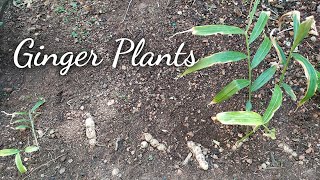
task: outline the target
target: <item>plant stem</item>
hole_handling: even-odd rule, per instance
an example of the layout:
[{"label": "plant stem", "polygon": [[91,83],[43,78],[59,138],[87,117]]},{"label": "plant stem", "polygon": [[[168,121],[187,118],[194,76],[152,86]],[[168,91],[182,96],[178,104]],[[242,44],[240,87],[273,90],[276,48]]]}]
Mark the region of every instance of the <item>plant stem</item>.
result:
[{"label": "plant stem", "polygon": [[29,111],[29,114],[28,112],[31,126],[32,134],[34,138],[34,141],[37,147],[39,147],[39,145],[35,131],[34,124],[34,122],[31,111]]},{"label": "plant stem", "polygon": [[247,60],[248,66],[249,76],[248,74],[249,82],[250,82],[249,85],[249,95],[248,100],[251,104],[252,94],[251,90],[252,82],[252,72],[251,63],[250,52],[249,37],[247,32],[246,30],[245,37],[246,42],[247,56]]},{"label": "plant stem", "polygon": [[279,85],[282,86],[282,84],[284,80],[286,72],[290,63],[292,57],[293,49],[291,48],[289,55],[286,61],[286,63],[283,70],[282,69],[282,73],[280,79]]}]

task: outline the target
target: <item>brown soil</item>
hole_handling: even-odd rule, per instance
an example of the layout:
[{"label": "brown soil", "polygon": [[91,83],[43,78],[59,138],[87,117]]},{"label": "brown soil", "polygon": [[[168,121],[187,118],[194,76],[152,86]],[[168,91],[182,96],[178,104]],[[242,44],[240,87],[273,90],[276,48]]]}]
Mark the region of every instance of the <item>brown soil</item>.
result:
[{"label": "brown soil", "polygon": [[[0,29],[0,110],[8,112],[20,111],[31,107],[41,95],[47,101],[41,109],[41,116],[37,117],[36,128],[46,133],[39,140],[41,150],[31,155],[23,154],[28,173],[20,176],[15,167],[13,157],[0,158],[0,178],[6,179],[191,179],[320,179],[319,96],[313,99],[295,112],[296,104],[287,97],[281,108],[276,114],[269,126],[277,129],[277,140],[271,140],[262,135],[262,130],[256,133],[235,152],[232,147],[238,139],[246,133],[246,128],[234,126],[224,126],[211,120],[211,116],[223,111],[244,109],[246,92],[242,91],[227,102],[213,106],[207,106],[214,94],[233,79],[247,76],[247,67],[243,62],[213,67],[176,80],[176,76],[185,69],[163,65],[152,67],[133,67],[130,63],[130,56],[122,56],[116,69],[111,67],[117,46],[116,39],[124,37],[129,38],[138,43],[141,38],[145,38],[147,42],[144,52],[151,51],[157,54],[174,54],[180,44],[186,42],[185,53],[193,49],[197,58],[224,50],[245,50],[243,39],[238,36],[230,37],[226,36],[198,37],[188,34],[168,38],[175,33],[188,29],[195,25],[216,24],[223,20],[227,24],[240,26],[245,23],[249,7],[239,1],[204,1],[193,0],[173,1],[163,0],[159,1],[133,0],[126,19],[122,22],[129,1],[85,1],[79,0],[74,10],[70,4],[63,1],[33,1],[30,7],[21,7],[9,6],[4,16],[5,25]],[[66,76],[59,76],[60,67],[48,66],[29,69],[18,69],[13,62],[13,53],[17,45],[27,37],[35,38],[36,48],[44,44],[45,48],[42,53],[56,53],[60,55],[68,51],[77,52],[94,49],[105,62],[97,67],[88,66],[80,68],[72,68]],[[10,128],[10,118],[0,114],[0,149],[13,147],[24,148],[31,140],[28,132],[18,132]],[[295,9],[301,11],[302,19],[313,14],[319,23],[320,17],[316,9],[320,2],[314,1],[289,2],[281,5],[285,8],[274,5],[259,6],[261,11],[267,8],[280,14]],[[193,160],[186,165],[181,165],[189,152],[186,141],[191,140],[201,144],[210,151],[207,156],[209,171],[199,169],[197,161]],[[90,149],[85,133],[84,116],[88,112],[95,118],[98,146]],[[148,132],[169,147],[170,152],[162,153],[153,148],[140,149],[143,132]],[[314,42],[308,38],[301,47],[301,53],[309,57],[313,64],[319,64],[320,49],[319,38]],[[254,97],[254,109],[262,113],[271,96],[272,81]],[[293,70],[288,73],[299,97],[303,95],[300,88],[305,88],[303,70],[295,64]],[[277,61],[274,50],[273,52],[254,74],[257,75],[268,66],[268,62]],[[278,147],[281,142],[291,147],[299,155],[295,158]],[[266,33],[270,33],[276,22],[272,20]],[[112,176],[112,172],[116,168],[120,169],[120,176]],[[265,169],[258,169],[265,162],[270,162]],[[213,140],[221,142],[220,147],[214,145]],[[72,31],[77,34],[78,38],[71,37]],[[243,13],[242,17],[235,10]],[[11,93],[7,88],[14,88]],[[259,42],[253,45],[258,48]],[[115,149],[116,141],[119,147]],[[289,37],[289,33],[282,41]]]}]

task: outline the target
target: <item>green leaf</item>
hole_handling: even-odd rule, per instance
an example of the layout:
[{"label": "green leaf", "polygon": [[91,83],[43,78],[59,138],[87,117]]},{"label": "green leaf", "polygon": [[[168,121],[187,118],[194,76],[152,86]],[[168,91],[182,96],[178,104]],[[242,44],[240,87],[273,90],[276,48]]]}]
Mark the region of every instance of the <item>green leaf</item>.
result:
[{"label": "green leaf", "polygon": [[253,92],[257,90],[267,83],[273,76],[275,73],[277,69],[277,65],[272,65],[270,68],[265,71],[254,81],[252,85],[251,90]]},{"label": "green leaf", "polygon": [[265,25],[266,25],[270,15],[270,11],[262,11],[260,14],[260,15],[256,24],[253,29],[253,30],[249,39],[249,44],[250,44],[256,40],[264,29]]},{"label": "green leaf", "polygon": [[34,106],[31,110],[32,113],[34,113],[39,107],[45,103],[45,100],[42,98],[39,99],[39,100]]},{"label": "green leaf", "polygon": [[263,41],[256,53],[252,61],[251,68],[253,69],[259,65],[267,55],[269,52],[271,48],[272,44],[270,39],[266,36]]},{"label": "green leaf", "polygon": [[260,2],[260,0],[255,0],[253,7],[250,13],[249,14],[249,25],[251,25],[253,18],[257,10],[257,8]]},{"label": "green leaf", "polygon": [[318,82],[318,91],[320,91],[320,72],[318,71],[317,70]]},{"label": "green leaf", "polygon": [[242,89],[246,87],[250,84],[250,81],[245,79],[236,79],[238,80],[234,80],[226,86],[216,95],[212,101],[213,104],[218,103],[219,103],[228,99],[236,93]]},{"label": "green leaf", "polygon": [[301,42],[305,37],[307,37],[313,23],[314,23],[314,18],[312,17],[310,17],[305,20],[305,21],[301,23],[298,29],[296,34],[297,34],[295,39],[293,43],[292,49],[294,50]]},{"label": "green leaf", "polygon": [[239,34],[244,34],[245,32],[241,29],[237,27],[233,26],[223,25],[206,25],[204,26],[196,26],[192,28],[192,34],[196,35],[205,36],[220,34],[224,35]]},{"label": "green leaf", "polygon": [[4,150],[0,150],[0,155],[1,157],[13,155],[18,153],[21,151],[18,149],[2,149]]},{"label": "green leaf", "polygon": [[15,121],[12,123],[17,123],[30,122],[30,120],[24,119],[20,119]]},{"label": "green leaf", "polygon": [[14,112],[15,115],[25,115],[29,113],[26,112]]},{"label": "green leaf", "polygon": [[27,170],[25,166],[23,164],[21,158],[20,153],[17,153],[15,157],[15,162],[16,166],[19,171],[19,172],[23,174],[23,173],[27,172]]},{"label": "green leaf", "polygon": [[261,115],[260,115],[257,113],[250,111],[234,111],[230,112],[224,112],[217,114],[216,119],[223,124],[230,125],[241,125],[256,126],[263,125],[263,121]]},{"label": "green leaf", "polygon": [[29,126],[25,125],[20,125],[14,128],[17,130],[24,130],[30,128]]},{"label": "green leaf", "polygon": [[270,131],[263,134],[264,135],[271,138],[273,140],[277,139],[276,138],[276,132],[275,128],[271,129]]},{"label": "green leaf", "polygon": [[298,11],[293,11],[292,17],[293,19],[294,35],[294,40],[296,40],[298,34],[298,30],[300,25],[300,12]]},{"label": "green leaf", "polygon": [[209,67],[214,65],[215,64],[226,63],[239,61],[247,58],[247,55],[244,54],[240,52],[232,51],[223,51],[225,52],[220,52],[201,59],[193,66],[189,68],[182,74],[179,76],[181,77],[193,72]]},{"label": "green leaf", "polygon": [[307,82],[308,88],[307,86],[307,91],[303,99],[299,101],[298,106],[299,107],[305,103],[307,101],[314,95],[317,90],[318,83],[318,79],[317,72],[309,61],[301,55],[297,53],[293,53],[292,55],[296,61],[298,61],[302,66],[304,70],[306,78],[307,78]]},{"label": "green leaf", "polygon": [[275,87],[272,95],[271,100],[263,116],[263,118],[264,124],[268,123],[272,118],[273,117],[275,112],[279,109],[282,103],[282,98],[283,100],[281,88],[280,89],[279,85],[275,85]]},{"label": "green leaf", "polygon": [[247,101],[246,106],[246,111],[251,111],[252,107],[252,103],[249,101]]},{"label": "green leaf", "polygon": [[281,64],[284,65],[286,64],[286,56],[284,52],[278,43],[276,38],[274,36],[273,38],[271,34],[270,36],[271,41],[273,45],[273,46],[275,49],[277,53],[277,55],[279,59]]},{"label": "green leaf", "polygon": [[30,146],[26,147],[24,151],[27,153],[31,153],[39,150],[39,147],[37,146]]},{"label": "green leaf", "polygon": [[282,86],[286,93],[290,96],[293,101],[296,101],[297,99],[296,95],[295,94],[290,85],[286,84],[287,83],[282,83]]}]

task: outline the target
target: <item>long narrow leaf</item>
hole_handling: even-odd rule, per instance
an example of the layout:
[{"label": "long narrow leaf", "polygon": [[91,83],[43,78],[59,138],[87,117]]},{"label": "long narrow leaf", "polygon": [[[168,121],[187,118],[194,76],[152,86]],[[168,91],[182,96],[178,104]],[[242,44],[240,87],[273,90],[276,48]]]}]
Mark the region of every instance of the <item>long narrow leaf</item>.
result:
[{"label": "long narrow leaf", "polygon": [[24,151],[27,153],[31,153],[39,150],[39,147],[37,146],[30,146],[26,147]]},{"label": "long narrow leaf", "polygon": [[193,72],[209,67],[215,64],[224,63],[235,62],[247,58],[247,55],[244,54],[240,52],[232,51],[223,51],[225,52],[220,52],[204,58],[199,60],[195,65],[189,68],[182,74],[179,76],[181,77]]},{"label": "long narrow leaf", "polygon": [[249,14],[249,25],[251,25],[253,18],[257,10],[257,8],[260,2],[260,0],[255,0],[254,4]]},{"label": "long narrow leaf", "polygon": [[270,11],[265,11],[261,12],[257,22],[255,26],[254,27],[249,40],[249,44],[250,44],[256,40],[264,29],[265,25],[266,25],[270,15]]},{"label": "long narrow leaf", "polygon": [[291,85],[285,84],[287,83],[282,83],[282,86],[286,93],[290,96],[293,101],[296,101],[297,99],[297,98],[294,92],[290,86]]},{"label": "long narrow leaf", "polygon": [[31,110],[32,113],[34,113],[39,107],[45,103],[45,101],[42,97],[34,106]]},{"label": "long narrow leaf", "polygon": [[15,162],[16,166],[19,171],[19,172],[23,174],[23,173],[27,172],[27,170],[25,166],[23,164],[21,158],[20,153],[17,153],[15,157]]},{"label": "long narrow leaf", "polygon": [[[276,37],[273,37],[272,35],[273,33],[271,33],[270,36],[271,41],[277,53],[278,58],[279,58],[281,64],[284,65],[286,64],[286,56],[284,52],[278,43]],[[274,30],[272,31],[274,32]]]},{"label": "long narrow leaf", "polygon": [[263,60],[269,52],[271,48],[272,44],[269,38],[266,36],[263,41],[256,53],[252,61],[251,68],[253,69],[259,65]]},{"label": "long narrow leaf", "polygon": [[318,82],[318,91],[320,91],[320,72],[318,71],[317,70]]},{"label": "long narrow leaf", "polygon": [[223,124],[230,125],[243,125],[254,126],[258,126],[263,124],[263,120],[261,116],[257,113],[250,111],[235,111],[231,112],[224,112],[217,114],[216,119]]},{"label": "long narrow leaf", "polygon": [[20,125],[14,128],[17,130],[24,130],[30,128],[29,126],[25,125]]},{"label": "long narrow leaf", "polygon": [[298,30],[300,25],[300,12],[298,11],[293,11],[293,15],[292,16],[293,20],[294,34],[294,40],[296,40],[298,34]]},{"label": "long narrow leaf", "polygon": [[297,34],[297,35],[293,43],[293,44],[292,48],[295,49],[308,34],[310,30],[312,25],[314,22],[314,17],[312,16],[310,17],[308,17],[305,21],[301,23],[296,34]]},{"label": "long narrow leaf", "polygon": [[228,99],[236,93],[242,89],[246,87],[250,84],[250,81],[245,79],[238,79],[233,81],[226,86],[216,95],[212,101],[212,103],[219,103]]},{"label": "long narrow leaf", "polygon": [[282,100],[283,98],[281,89],[277,84],[274,89],[273,94],[271,98],[271,100],[263,116],[263,118],[264,124],[268,123],[272,118],[273,117],[275,112],[279,109],[282,103]]},{"label": "long narrow leaf", "polygon": [[26,122],[30,122],[30,120],[24,119],[18,119],[20,120],[16,120],[12,123],[19,123]]},{"label": "long narrow leaf", "polygon": [[202,36],[206,36],[220,34],[225,35],[240,34],[244,34],[245,32],[241,29],[237,27],[233,26],[223,25],[206,25],[204,26],[196,26],[192,28],[192,34]]},{"label": "long narrow leaf", "polygon": [[2,149],[4,150],[0,150],[0,157],[13,155],[18,153],[21,151],[17,149]]},{"label": "long narrow leaf", "polygon": [[270,68],[265,71],[254,81],[252,85],[251,90],[253,92],[259,89],[264,85],[272,78],[275,73],[277,69],[277,65],[272,65]]},{"label": "long narrow leaf", "polygon": [[303,99],[299,101],[298,106],[299,107],[302,105],[312,97],[315,93],[317,89],[318,83],[317,85],[318,81],[317,72],[309,61],[301,55],[297,53],[293,53],[293,56],[295,60],[299,62],[302,66],[304,70],[306,78],[307,78],[307,82],[308,88],[307,86],[307,91]]}]

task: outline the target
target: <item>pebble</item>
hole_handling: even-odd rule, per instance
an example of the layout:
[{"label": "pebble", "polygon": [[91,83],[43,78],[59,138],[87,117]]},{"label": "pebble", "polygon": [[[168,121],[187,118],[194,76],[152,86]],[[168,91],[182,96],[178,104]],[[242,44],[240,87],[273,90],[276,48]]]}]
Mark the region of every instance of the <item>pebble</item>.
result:
[{"label": "pebble", "polygon": [[320,13],[320,5],[318,5],[317,8],[317,13]]},{"label": "pebble", "polygon": [[68,162],[68,163],[72,163],[73,161],[73,159],[69,159]]},{"label": "pebble", "polygon": [[156,147],[159,145],[159,141],[155,139],[151,139],[150,142],[151,146]]},{"label": "pebble", "polygon": [[147,142],[150,142],[153,138],[151,134],[149,133],[144,133],[144,137]]},{"label": "pebble", "polygon": [[166,151],[166,148],[164,144],[159,144],[157,147],[158,150],[161,151]]},{"label": "pebble", "polygon": [[312,42],[316,42],[317,40],[318,39],[314,36],[313,36],[310,38]]},{"label": "pebble", "polygon": [[63,174],[64,173],[66,169],[65,168],[61,168],[59,171],[60,174]]},{"label": "pebble", "polygon": [[299,160],[304,160],[305,158],[305,156],[304,155],[300,155],[299,158]]},{"label": "pebble", "polygon": [[144,141],[142,141],[141,144],[141,148],[145,149],[146,148],[148,147],[148,142]]},{"label": "pebble", "polygon": [[60,159],[61,162],[64,162],[66,160],[66,156],[62,156]]},{"label": "pebble", "polygon": [[182,11],[178,11],[177,13],[178,15],[182,15]]},{"label": "pebble", "polygon": [[3,91],[6,93],[11,93],[13,90],[13,88],[3,88]]},{"label": "pebble", "polygon": [[107,102],[107,105],[110,106],[114,104],[115,102],[115,100],[111,100]]},{"label": "pebble", "polygon": [[114,168],[112,171],[112,175],[114,176],[118,176],[120,171],[119,170],[118,168]]},{"label": "pebble", "polygon": [[261,166],[262,169],[266,169],[267,167],[267,166],[264,162]]}]

